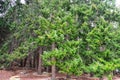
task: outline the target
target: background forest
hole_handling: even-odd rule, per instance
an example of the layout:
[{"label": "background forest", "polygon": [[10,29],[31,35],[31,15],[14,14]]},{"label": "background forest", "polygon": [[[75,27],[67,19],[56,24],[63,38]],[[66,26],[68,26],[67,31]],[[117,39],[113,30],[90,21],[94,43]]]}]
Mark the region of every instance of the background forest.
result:
[{"label": "background forest", "polygon": [[120,23],[120,10],[115,7],[115,0],[26,0],[26,4],[21,4],[19,0],[17,1],[15,6],[9,7],[10,2],[6,0],[7,1],[0,1],[1,6],[0,12],[4,14],[7,9],[7,13],[3,16],[0,17],[0,69],[7,68],[11,68],[15,66],[29,68],[35,68],[37,72],[41,75],[43,71],[52,72],[52,78],[55,79],[55,73],[58,72],[67,74],[67,76],[74,75],[81,75],[85,73],[91,74],[93,76],[101,77],[104,75],[112,75],[112,72],[116,70],[116,69],[120,69]]}]

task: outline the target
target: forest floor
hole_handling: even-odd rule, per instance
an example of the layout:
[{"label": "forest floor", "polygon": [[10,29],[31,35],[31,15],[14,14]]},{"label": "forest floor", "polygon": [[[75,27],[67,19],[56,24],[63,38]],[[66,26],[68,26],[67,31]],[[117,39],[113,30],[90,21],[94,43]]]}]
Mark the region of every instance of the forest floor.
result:
[{"label": "forest floor", "polygon": [[[17,71],[8,70],[10,71],[6,70],[0,70],[0,80],[51,80],[51,75],[50,74],[45,72],[41,75],[38,75],[37,72],[36,72],[33,70],[15,70]],[[73,76],[71,80],[99,80],[99,78],[91,78],[86,75],[81,76],[79,78],[74,76]],[[61,74],[57,74],[57,76],[56,74],[57,80],[65,80],[65,75]],[[116,76],[112,79],[115,80],[120,80],[120,77],[118,76]],[[106,78],[102,79],[105,80],[109,80]]]}]

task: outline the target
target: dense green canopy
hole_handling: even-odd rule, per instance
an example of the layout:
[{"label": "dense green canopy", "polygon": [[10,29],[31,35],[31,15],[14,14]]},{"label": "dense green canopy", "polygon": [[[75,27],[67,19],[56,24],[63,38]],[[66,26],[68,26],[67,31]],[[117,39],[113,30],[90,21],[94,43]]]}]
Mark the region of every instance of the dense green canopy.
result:
[{"label": "dense green canopy", "polygon": [[[13,8],[16,12],[10,11],[6,16],[7,20],[6,23],[10,24],[10,27],[11,33],[4,43],[0,49],[0,63],[7,62],[3,65],[5,65],[17,59],[22,59],[29,55],[30,53],[39,47],[44,47],[48,48],[42,53],[43,66],[50,66],[55,65],[58,69],[61,72],[66,73],[70,75],[74,74],[76,75],[80,75],[84,73],[88,73],[93,74],[96,76],[101,76],[105,74],[109,74],[110,73],[116,69],[120,68],[120,63],[119,59],[120,55],[120,35],[120,23],[119,25],[120,19],[120,14],[119,10],[115,7],[115,0],[61,0],[35,0],[28,5],[20,5]],[[55,49],[51,48],[51,47],[54,43],[55,47]],[[10,16],[12,12],[16,15]],[[51,60],[54,56],[55,60]]]}]

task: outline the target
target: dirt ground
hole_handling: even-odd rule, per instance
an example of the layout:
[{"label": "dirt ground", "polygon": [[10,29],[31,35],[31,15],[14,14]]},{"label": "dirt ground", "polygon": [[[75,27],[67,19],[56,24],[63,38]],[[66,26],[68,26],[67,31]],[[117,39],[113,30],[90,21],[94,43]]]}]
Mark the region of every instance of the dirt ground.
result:
[{"label": "dirt ground", "polygon": [[[4,70],[0,70],[0,80],[51,80],[51,74],[45,72],[41,75],[38,75],[37,72],[36,72],[32,70],[18,70],[14,71],[10,70],[12,71],[8,70],[10,71]],[[73,76],[71,80],[99,80],[99,78],[91,78],[86,75],[80,77],[78,77],[80,78],[76,77]],[[65,80],[65,75],[61,74],[57,74],[56,76],[57,80]],[[120,77],[114,77],[113,80],[120,80]],[[102,79],[105,80],[109,80],[106,78]]]}]

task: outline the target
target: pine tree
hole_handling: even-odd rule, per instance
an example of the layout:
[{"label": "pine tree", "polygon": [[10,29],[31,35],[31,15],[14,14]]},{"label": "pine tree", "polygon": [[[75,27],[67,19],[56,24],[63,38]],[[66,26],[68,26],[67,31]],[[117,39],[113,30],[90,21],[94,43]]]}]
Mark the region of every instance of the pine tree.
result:
[{"label": "pine tree", "polygon": [[[6,60],[6,61],[10,62],[17,59],[22,59],[28,56],[28,60],[27,58],[28,64],[30,60],[34,58],[36,60],[39,73],[41,74],[42,70],[41,68],[47,66],[51,66],[52,72],[52,79],[55,80],[55,76],[56,72],[61,72],[67,74],[68,77],[74,74],[75,75],[80,75],[86,73],[92,74],[90,75],[93,76],[98,76],[100,77],[105,74],[109,74],[116,69],[120,67],[119,62],[119,33],[119,20],[120,16],[119,11],[115,6],[114,1],[110,0],[66,0],[62,1],[58,0],[46,0],[42,1],[36,0],[20,9],[24,12],[18,14],[14,22],[11,26],[15,29],[12,35],[15,41],[18,41],[19,44],[17,46],[13,47],[9,54],[8,49],[9,51],[9,47],[5,47],[8,46],[10,41],[8,39],[8,43],[3,45],[1,49],[0,54],[2,55],[0,59],[2,61],[1,62]],[[47,48],[44,52],[43,49],[45,47]],[[36,55],[41,58],[39,58],[35,57]],[[33,52],[37,52],[37,49],[39,54]],[[2,59],[6,56],[5,60]],[[15,42],[12,43],[16,44]],[[57,68],[58,70],[55,69]]]}]

